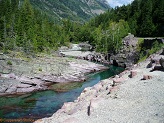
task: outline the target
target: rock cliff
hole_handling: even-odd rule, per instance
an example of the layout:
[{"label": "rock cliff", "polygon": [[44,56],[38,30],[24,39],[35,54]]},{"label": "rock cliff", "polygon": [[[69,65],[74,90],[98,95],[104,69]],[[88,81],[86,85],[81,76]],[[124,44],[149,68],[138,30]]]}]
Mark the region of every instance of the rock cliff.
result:
[{"label": "rock cliff", "polygon": [[116,54],[112,54],[110,58],[110,62],[115,65],[118,66],[125,67],[129,67],[133,64],[138,60],[138,54],[136,50],[138,41],[138,39],[131,34],[130,34],[124,38],[123,41],[123,46],[120,51]]}]

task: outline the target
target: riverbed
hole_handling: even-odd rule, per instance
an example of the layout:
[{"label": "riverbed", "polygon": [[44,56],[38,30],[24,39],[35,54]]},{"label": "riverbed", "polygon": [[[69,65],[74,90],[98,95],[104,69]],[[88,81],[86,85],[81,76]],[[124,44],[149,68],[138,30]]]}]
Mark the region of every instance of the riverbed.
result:
[{"label": "riverbed", "polygon": [[75,82],[64,84],[56,84],[52,86],[52,90],[37,92],[20,96],[10,97],[1,97],[0,100],[0,118],[12,119],[19,118],[25,118],[38,119],[51,116],[54,113],[59,109],[61,108],[64,103],[65,102],[69,102],[74,100],[80,95],[84,88],[92,86],[99,82],[101,80],[108,78],[121,72],[124,69],[118,67],[110,66],[109,69],[102,72],[91,74],[88,77],[87,81],[83,82]]}]

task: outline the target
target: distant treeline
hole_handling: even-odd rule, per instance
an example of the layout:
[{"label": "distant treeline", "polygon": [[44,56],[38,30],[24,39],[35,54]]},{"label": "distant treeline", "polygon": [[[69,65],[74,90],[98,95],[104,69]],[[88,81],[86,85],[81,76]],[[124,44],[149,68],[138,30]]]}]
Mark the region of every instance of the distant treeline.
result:
[{"label": "distant treeline", "polygon": [[147,37],[150,36],[156,36],[163,37],[164,35],[164,0],[134,0],[132,3],[126,6],[125,5],[121,7],[116,7],[116,8],[106,12],[107,13],[102,14],[91,21],[95,21],[94,26],[97,26],[102,25],[103,29],[107,29],[109,24],[109,21],[114,21],[118,22],[121,19],[127,21],[130,28],[131,33],[137,36]]},{"label": "distant treeline", "polygon": [[88,22],[84,24],[81,24],[77,22],[72,22],[69,20],[65,20],[63,19],[61,23],[55,23],[44,14],[41,12],[33,8],[29,1],[30,0],[24,0],[23,3],[18,0],[1,0],[0,3],[0,47],[3,51],[12,50],[21,50],[27,53],[35,53],[44,51],[57,50],[58,47],[64,45],[69,46],[70,41],[74,43],[81,42],[88,42],[93,45],[95,50],[104,53],[113,52],[117,52],[121,48],[122,44],[122,38],[126,36],[129,32],[137,36],[145,36],[143,37],[152,36],[164,36],[164,0],[135,0],[130,4],[126,6],[117,7],[106,12],[92,19]]}]

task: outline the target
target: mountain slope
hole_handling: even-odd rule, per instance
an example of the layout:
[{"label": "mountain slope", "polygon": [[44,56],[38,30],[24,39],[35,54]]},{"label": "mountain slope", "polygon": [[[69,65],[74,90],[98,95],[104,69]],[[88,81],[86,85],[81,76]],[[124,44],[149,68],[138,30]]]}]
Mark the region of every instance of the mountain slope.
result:
[{"label": "mountain slope", "polygon": [[88,20],[92,17],[104,12],[105,11],[110,8],[106,0],[30,0],[31,4],[36,8],[44,12],[51,18],[56,21],[60,21],[62,19],[66,18],[71,20],[76,21],[84,22]]}]

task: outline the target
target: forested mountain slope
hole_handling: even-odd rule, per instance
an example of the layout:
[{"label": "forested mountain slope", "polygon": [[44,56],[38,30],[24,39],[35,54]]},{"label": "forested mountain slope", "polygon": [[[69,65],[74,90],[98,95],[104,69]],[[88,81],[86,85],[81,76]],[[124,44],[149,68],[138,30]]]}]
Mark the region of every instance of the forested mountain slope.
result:
[{"label": "forested mountain slope", "polygon": [[94,19],[92,23],[97,27],[101,24],[103,28],[108,27],[108,23],[109,21],[113,21],[117,22],[121,19],[122,19],[128,22],[128,24],[131,30],[131,33],[137,36],[147,37],[150,36],[164,36],[164,0],[134,0],[132,3],[126,6],[117,7],[114,9],[98,16]]},{"label": "forested mountain slope", "polygon": [[110,8],[109,5],[106,0],[30,0],[31,4],[36,8],[43,12],[44,12],[51,18],[56,21],[61,21],[61,19],[71,19],[69,20],[84,22],[88,20],[92,17],[100,14],[101,13],[102,13]]},{"label": "forested mountain slope", "polygon": [[[136,36],[151,37],[157,36],[164,37],[164,0],[135,0],[130,4],[126,6],[118,7],[114,9],[110,9],[106,12],[92,19],[84,24],[74,21],[72,22],[70,18],[66,19],[61,19],[60,24],[53,21],[42,11],[33,5],[34,3],[31,4],[30,0],[24,0],[24,2],[20,2],[20,0],[0,0],[0,48],[5,52],[9,50],[18,50],[23,51],[30,54],[45,51],[56,50],[62,45],[69,46],[70,43],[84,42],[88,42],[93,46],[96,51],[104,53],[117,52],[121,49],[122,45],[122,40],[128,33],[132,33]],[[51,16],[56,17],[55,14]]]}]

